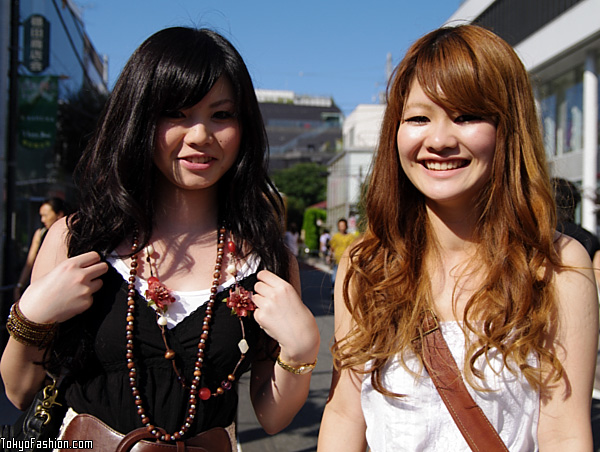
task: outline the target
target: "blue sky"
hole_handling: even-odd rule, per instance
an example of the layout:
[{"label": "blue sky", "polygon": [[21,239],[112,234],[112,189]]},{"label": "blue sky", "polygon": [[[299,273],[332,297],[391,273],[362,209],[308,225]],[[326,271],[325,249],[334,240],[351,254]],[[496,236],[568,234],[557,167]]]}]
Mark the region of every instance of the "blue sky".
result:
[{"label": "blue sky", "polygon": [[179,25],[208,27],[216,30],[232,41],[245,60],[257,88],[270,89],[288,89],[300,94],[331,96],[346,115],[359,104],[376,102],[378,95],[385,87],[386,54],[391,53],[393,65],[397,64],[410,44],[423,34],[443,24],[460,5],[460,0],[308,0],[291,2],[280,0],[74,0],[82,11],[86,30],[98,52],[109,56],[109,83],[111,87],[129,56],[144,39],[159,29]]}]

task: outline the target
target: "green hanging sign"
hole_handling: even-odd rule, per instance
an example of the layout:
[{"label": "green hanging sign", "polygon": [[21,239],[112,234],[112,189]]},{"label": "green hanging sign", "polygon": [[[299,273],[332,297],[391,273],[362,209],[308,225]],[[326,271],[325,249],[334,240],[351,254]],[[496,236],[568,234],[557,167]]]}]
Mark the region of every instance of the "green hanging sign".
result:
[{"label": "green hanging sign", "polygon": [[58,103],[58,76],[19,76],[19,122],[18,126],[19,138],[19,143],[23,148],[41,150],[52,149],[55,140]]}]

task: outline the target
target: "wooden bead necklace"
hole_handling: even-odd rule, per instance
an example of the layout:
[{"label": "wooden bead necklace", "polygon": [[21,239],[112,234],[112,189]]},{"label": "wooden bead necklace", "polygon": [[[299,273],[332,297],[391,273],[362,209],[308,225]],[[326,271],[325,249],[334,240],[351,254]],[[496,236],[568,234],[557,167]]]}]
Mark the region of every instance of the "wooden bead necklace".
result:
[{"label": "wooden bead necklace", "polygon": [[[221,276],[221,270],[224,253],[224,240],[226,232],[225,228],[219,228],[217,247],[217,256],[210,294],[206,307],[194,368],[193,379],[189,386],[189,394],[186,419],[179,430],[171,434],[167,433],[164,429],[154,425],[146,413],[138,386],[137,370],[134,359],[134,325],[135,303],[135,283],[137,275],[138,261],[138,255],[134,254],[131,258],[130,275],[128,281],[127,312],[126,317],[126,359],[129,372],[129,385],[142,423],[146,428],[157,440],[166,442],[181,440],[191,427],[196,415],[198,399],[204,400],[221,395],[231,388],[236,378],[235,374],[244,359],[249,347],[245,338],[244,326],[240,315],[238,315],[242,332],[242,338],[238,344],[241,355],[233,370],[214,392],[206,387],[199,388],[205,354],[205,348],[210,329],[214,305]],[[162,333],[166,348],[165,358],[172,362],[179,381],[185,385],[181,376],[174,362],[175,354],[173,350],[169,348],[164,331],[164,326],[160,324],[160,319],[164,314],[164,310],[157,310],[157,317]],[[165,297],[170,296],[170,292],[156,277],[152,276],[160,286],[158,290]],[[133,239],[132,252],[138,249],[137,232]],[[233,254],[235,250],[235,245],[231,240],[228,244],[229,251]]]}]

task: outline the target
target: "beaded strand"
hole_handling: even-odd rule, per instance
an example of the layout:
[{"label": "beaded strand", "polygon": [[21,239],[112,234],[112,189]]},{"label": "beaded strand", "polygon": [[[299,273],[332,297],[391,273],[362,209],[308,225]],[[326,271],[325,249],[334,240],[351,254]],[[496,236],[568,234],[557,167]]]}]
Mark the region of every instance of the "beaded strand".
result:
[{"label": "beaded strand", "polygon": [[[225,228],[220,228],[218,236],[217,255],[212,285],[210,289],[210,295],[202,325],[202,332],[200,336],[193,375],[193,379],[189,387],[189,396],[187,410],[187,415],[183,424],[178,431],[170,434],[163,429],[154,425],[146,413],[138,386],[137,370],[134,360],[134,325],[135,303],[135,283],[137,275],[138,261],[138,254],[132,255],[131,260],[130,275],[128,281],[127,312],[126,317],[126,359],[129,372],[129,385],[142,423],[146,428],[157,440],[166,442],[181,440],[191,427],[196,415],[198,399],[207,400],[212,396],[217,396],[232,388],[232,384],[236,379],[235,374],[245,357],[248,347],[245,337],[245,332],[242,320],[239,316],[242,333],[242,338],[238,345],[241,355],[234,369],[213,393],[208,387],[199,388],[205,354],[205,345],[209,334],[214,305],[221,275],[221,270],[224,253]],[[132,251],[137,250],[138,246],[137,234],[135,233],[132,246]],[[167,354],[169,349],[167,345]]]}]

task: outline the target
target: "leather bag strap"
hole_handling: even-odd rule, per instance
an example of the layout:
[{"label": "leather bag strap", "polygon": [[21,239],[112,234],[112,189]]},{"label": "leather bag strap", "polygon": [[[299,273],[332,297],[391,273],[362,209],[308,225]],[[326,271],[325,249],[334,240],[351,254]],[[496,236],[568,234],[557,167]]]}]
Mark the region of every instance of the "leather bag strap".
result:
[{"label": "leather bag strap", "polygon": [[467,390],[460,371],[441,332],[437,319],[432,311],[428,310],[424,313],[418,336],[414,338],[416,352],[421,355],[424,365],[449,412],[472,451],[486,452],[509,451],[493,426]]}]

